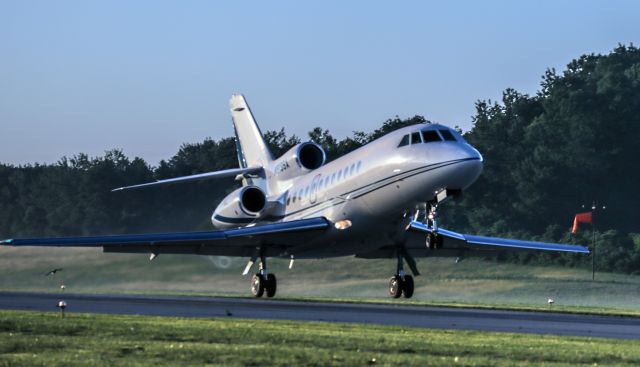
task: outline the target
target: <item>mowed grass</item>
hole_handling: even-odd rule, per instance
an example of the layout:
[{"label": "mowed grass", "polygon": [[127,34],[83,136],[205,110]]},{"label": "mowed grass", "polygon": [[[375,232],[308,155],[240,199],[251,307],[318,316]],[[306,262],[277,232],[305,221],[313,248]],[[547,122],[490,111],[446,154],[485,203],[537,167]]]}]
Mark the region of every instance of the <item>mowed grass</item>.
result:
[{"label": "mowed grass", "polygon": [[56,313],[42,313],[23,311],[0,311],[0,366],[99,366],[103,365],[130,366],[222,365],[229,366],[317,366],[338,365],[361,366],[373,365],[380,366],[489,366],[544,365],[548,366],[599,365],[636,366],[640,364],[640,341],[517,334],[435,330],[367,325],[233,319],[191,319],[160,317],[84,314],[71,314],[62,320]]}]

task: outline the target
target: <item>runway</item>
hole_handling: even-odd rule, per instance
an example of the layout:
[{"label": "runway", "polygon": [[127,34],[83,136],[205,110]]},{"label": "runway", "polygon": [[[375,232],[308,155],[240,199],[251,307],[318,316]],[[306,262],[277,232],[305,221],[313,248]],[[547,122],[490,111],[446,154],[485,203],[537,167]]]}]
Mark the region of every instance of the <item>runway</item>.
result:
[{"label": "runway", "polygon": [[67,312],[130,314],[187,317],[224,317],[277,320],[320,321],[390,325],[427,328],[547,334],[630,339],[640,339],[640,318],[599,316],[553,313],[411,306],[402,305],[402,300],[396,304],[348,304],[325,302],[292,301],[273,299],[259,299],[182,296],[105,295],[35,293],[31,292],[0,292],[0,309],[47,311],[57,311],[56,305],[59,300],[65,300],[68,305]]}]

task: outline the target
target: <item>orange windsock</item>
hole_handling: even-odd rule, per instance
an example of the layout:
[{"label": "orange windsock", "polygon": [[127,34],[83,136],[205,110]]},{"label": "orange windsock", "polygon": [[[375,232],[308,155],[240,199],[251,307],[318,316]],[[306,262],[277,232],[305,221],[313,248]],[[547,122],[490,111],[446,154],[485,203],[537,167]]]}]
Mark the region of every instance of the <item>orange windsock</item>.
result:
[{"label": "orange windsock", "polygon": [[583,212],[585,213],[580,213],[576,214],[573,222],[572,233],[577,233],[579,223],[592,223],[592,212]]}]

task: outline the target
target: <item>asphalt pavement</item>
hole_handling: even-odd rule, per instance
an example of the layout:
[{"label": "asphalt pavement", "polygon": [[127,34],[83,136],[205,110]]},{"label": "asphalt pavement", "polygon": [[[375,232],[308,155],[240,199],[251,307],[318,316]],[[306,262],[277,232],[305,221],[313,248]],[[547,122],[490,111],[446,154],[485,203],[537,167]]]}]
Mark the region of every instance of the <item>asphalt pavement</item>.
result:
[{"label": "asphalt pavement", "polygon": [[67,302],[67,312],[118,314],[130,314],[185,317],[226,317],[256,319],[338,322],[390,325],[427,328],[546,334],[631,339],[640,339],[640,318],[573,314],[546,312],[531,312],[416,306],[403,305],[400,299],[397,304],[364,304],[258,299],[194,296],[166,296],[90,294],[16,292],[0,292],[0,309],[47,311],[57,311],[56,305],[61,299]]}]

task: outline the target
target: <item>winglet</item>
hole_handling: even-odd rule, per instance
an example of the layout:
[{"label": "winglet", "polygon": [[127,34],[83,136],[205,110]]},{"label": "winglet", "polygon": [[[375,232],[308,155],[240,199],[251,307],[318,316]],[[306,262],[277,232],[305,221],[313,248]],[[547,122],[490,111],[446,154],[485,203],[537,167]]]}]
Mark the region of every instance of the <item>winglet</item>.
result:
[{"label": "winglet", "polygon": [[0,241],[0,244],[3,244],[8,245],[12,244],[13,240],[14,239],[7,239]]}]

